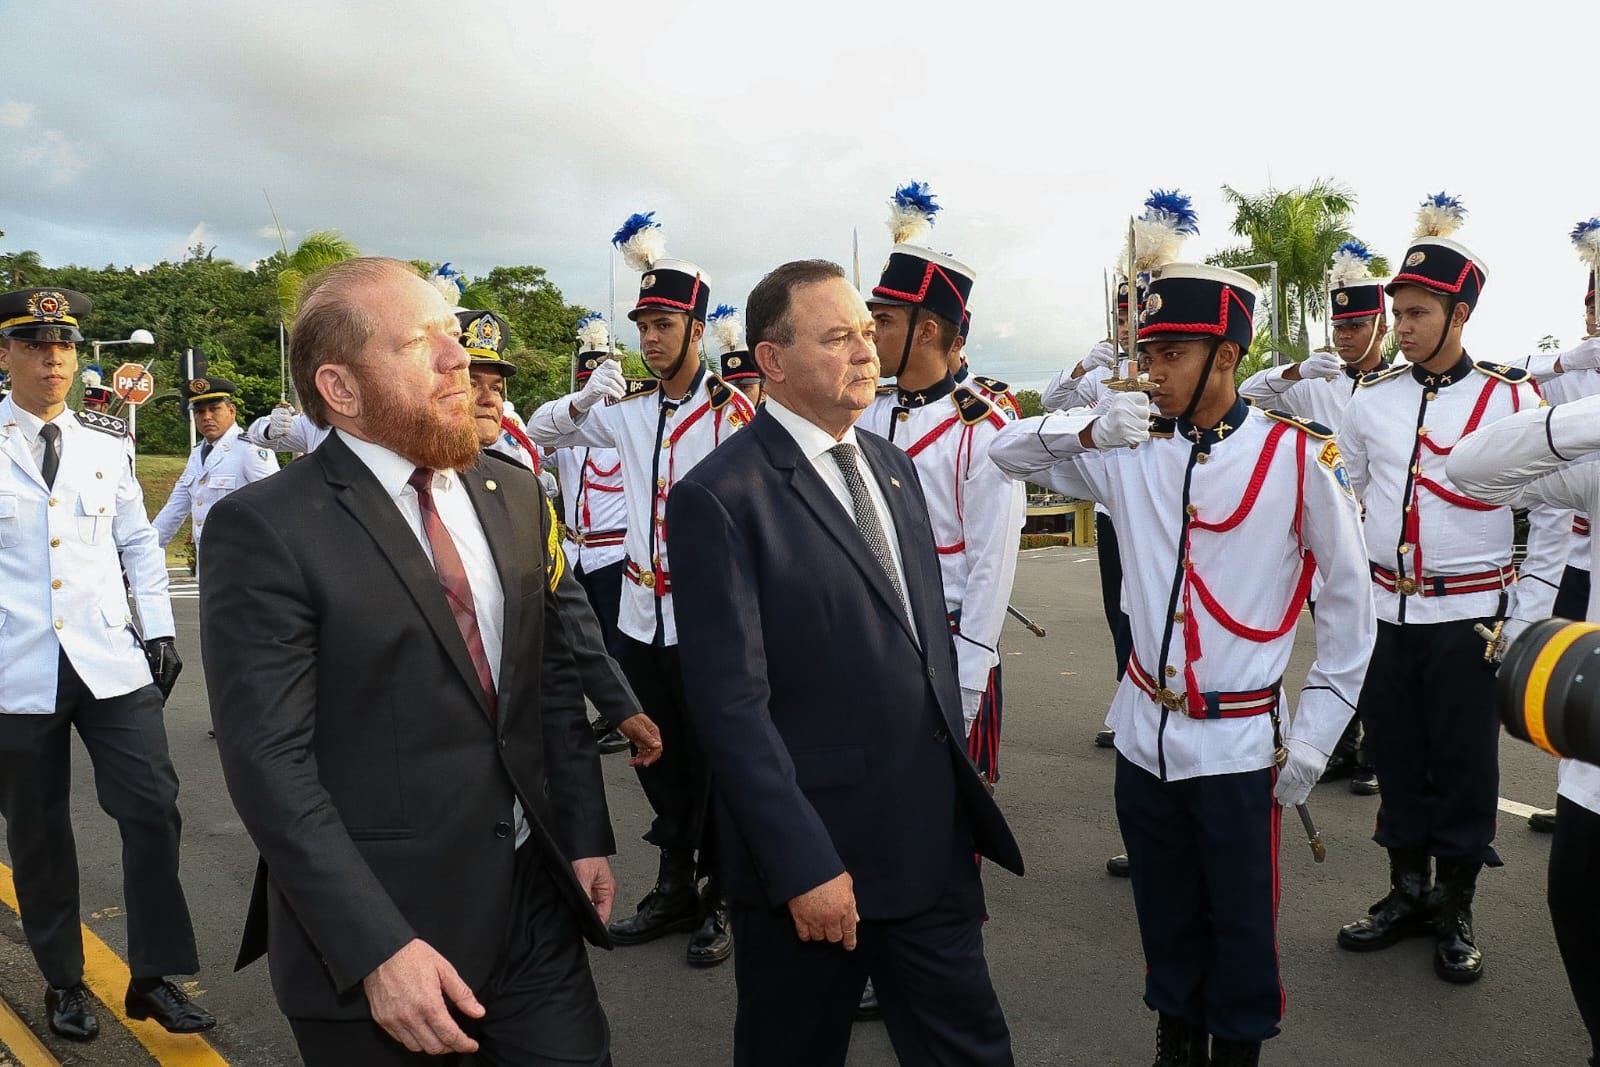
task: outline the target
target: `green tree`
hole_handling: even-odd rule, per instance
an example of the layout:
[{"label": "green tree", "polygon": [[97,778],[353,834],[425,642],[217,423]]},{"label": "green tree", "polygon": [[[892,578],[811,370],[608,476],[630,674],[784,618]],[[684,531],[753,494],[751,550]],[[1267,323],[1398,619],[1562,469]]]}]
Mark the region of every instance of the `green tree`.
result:
[{"label": "green tree", "polygon": [[301,291],[307,278],[332,264],[361,255],[355,244],[334,230],[318,230],[307,234],[292,253],[287,253],[277,276],[277,291],[281,318],[286,323],[291,323],[297,310]]},{"label": "green tree", "polygon": [[4,276],[6,287],[10,289],[19,289],[36,283],[36,279],[45,271],[37,252],[30,250],[23,250],[13,253],[0,255],[0,275]]},{"label": "green tree", "polygon": [[[1280,324],[1290,336],[1278,339],[1277,347],[1300,359],[1308,352],[1307,323],[1326,312],[1326,272],[1337,246],[1353,237],[1348,224],[1357,201],[1354,192],[1330,179],[1319,179],[1308,186],[1246,194],[1224,184],[1224,197],[1235,209],[1231,231],[1249,243],[1223,250],[1207,258],[1208,262],[1228,268],[1269,261],[1278,263],[1278,291],[1266,294],[1265,303],[1280,310]],[[1387,273],[1387,265],[1380,256],[1373,259],[1373,274]],[[1258,320],[1267,321],[1266,307],[1258,310]]]},{"label": "green tree", "polygon": [[1044,414],[1041,392],[1033,390],[1020,390],[1015,392],[1016,399],[1021,417],[1032,417]]}]

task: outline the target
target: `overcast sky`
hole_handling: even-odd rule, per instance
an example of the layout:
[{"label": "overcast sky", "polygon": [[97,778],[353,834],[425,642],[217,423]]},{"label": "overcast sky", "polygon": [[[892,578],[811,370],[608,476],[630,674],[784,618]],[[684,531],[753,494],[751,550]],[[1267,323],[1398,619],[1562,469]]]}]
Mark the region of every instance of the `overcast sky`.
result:
[{"label": "overcast sky", "polygon": [[[1521,354],[1548,332],[1571,344],[1581,334],[1582,269],[1566,237],[1574,222],[1600,213],[1600,70],[1592,61],[1593,5],[1524,2],[1490,13],[1451,4],[1166,3],[1068,5],[810,0],[805,4],[346,0],[35,3],[0,0],[0,19],[26,39],[0,60],[0,251],[36,249],[47,264],[152,264],[199,241],[244,264],[276,248],[264,188],[293,240],[310,229],[337,228],[369,252],[452,262],[472,274],[496,264],[542,264],[569,300],[608,312],[609,236],[631,211],[656,210],[671,255],[695,260],[711,275],[713,300],[741,303],[763,271],[788,259],[822,255],[848,265],[854,226],[868,286],[887,255],[886,199],[899,182],[927,180],[944,207],[930,243],[977,269],[970,357],[979,370],[1034,388],[1103,335],[1102,271],[1117,257],[1128,218],[1152,186],[1180,188],[1195,197],[1202,232],[1184,250],[1193,260],[1233,243],[1219,185],[1254,191],[1336,177],[1359,194],[1355,231],[1394,261],[1405,248],[1421,196],[1444,189],[1461,196],[1471,214],[1458,236],[1486,263],[1490,279],[1466,341],[1479,359]],[[618,303],[636,291],[637,277],[617,260]]]}]

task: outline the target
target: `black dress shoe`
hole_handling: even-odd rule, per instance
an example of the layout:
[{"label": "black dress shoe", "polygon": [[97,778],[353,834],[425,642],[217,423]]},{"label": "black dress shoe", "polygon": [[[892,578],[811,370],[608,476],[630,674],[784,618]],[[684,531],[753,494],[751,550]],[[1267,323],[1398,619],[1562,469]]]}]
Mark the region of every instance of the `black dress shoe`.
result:
[{"label": "black dress shoe", "polygon": [[717,886],[714,880],[707,884],[702,906],[703,914],[700,924],[691,935],[686,951],[686,960],[691,966],[708,967],[717,965],[729,958],[733,950],[733,940],[726,897]]},{"label": "black dress shoe", "polygon": [[604,737],[614,729],[613,725],[605,718],[602,716],[594,720],[590,724],[591,730],[595,738],[598,740]]},{"label": "black dress shoe", "polygon": [[92,1008],[92,999],[86,987],[80,983],[66,988],[46,988],[45,1001],[49,1028],[59,1036],[76,1041],[89,1041],[98,1035],[98,1022]]},{"label": "black dress shoe", "polygon": [[1343,926],[1336,935],[1339,946],[1351,951],[1377,951],[1391,946],[1409,937],[1421,936],[1431,931],[1430,876],[1430,859],[1423,849],[1390,849],[1391,892],[1371,907],[1367,916]]},{"label": "black dress shoe", "polygon": [[1357,766],[1352,773],[1348,787],[1351,794],[1368,796],[1379,795],[1381,791],[1380,783],[1374,770],[1369,766]]},{"label": "black dress shoe", "polygon": [[614,942],[619,945],[642,944],[671,933],[695,929],[700,919],[700,897],[695,887],[694,856],[690,850],[662,850],[657,882],[640,902],[634,915],[612,921],[607,929]]},{"label": "black dress shoe", "polygon": [[1528,823],[1531,830],[1541,833],[1553,833],[1556,825],[1556,813],[1553,809],[1533,812],[1528,818]]},{"label": "black dress shoe", "polygon": [[1128,856],[1123,853],[1110,858],[1106,862],[1107,872],[1114,877],[1125,878],[1130,877],[1130,866]]},{"label": "black dress shoe", "polygon": [[884,1014],[870,977],[866,983],[860,1000],[854,1012],[854,1018],[858,1021],[870,1021],[880,1019]]},{"label": "black dress shoe", "polygon": [[603,755],[628,750],[630,746],[628,739],[616,728],[611,728],[606,734],[598,739],[599,750]]},{"label": "black dress shoe", "polygon": [[125,999],[125,1010],[128,1017],[135,1020],[152,1019],[169,1032],[177,1034],[190,1034],[208,1031],[215,1027],[217,1021],[208,1011],[196,1004],[173,982],[165,980],[159,985],[146,991],[136,991],[130,983]]},{"label": "black dress shoe", "polygon": [[1095,747],[1110,749],[1115,747],[1115,731],[1110,729],[1102,729],[1096,733],[1094,740]]}]

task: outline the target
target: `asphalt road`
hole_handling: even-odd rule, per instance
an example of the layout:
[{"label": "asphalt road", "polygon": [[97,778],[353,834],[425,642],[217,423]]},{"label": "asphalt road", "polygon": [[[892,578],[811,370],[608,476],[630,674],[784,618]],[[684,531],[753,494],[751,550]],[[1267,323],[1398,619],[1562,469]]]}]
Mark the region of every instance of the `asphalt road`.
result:
[{"label": "asphalt road", "polygon": [[[1065,548],[1024,554],[1012,601],[1050,632],[1041,640],[1009,621],[1003,643],[1007,703],[999,796],[1023,847],[1029,872],[1022,880],[988,868],[988,956],[1021,1065],[1144,1065],[1152,1057],[1154,1017],[1141,1003],[1143,965],[1128,885],[1104,874],[1103,862],[1121,847],[1110,802],[1113,756],[1090,742],[1113,692],[1112,655],[1101,614],[1094,550]],[[1552,1067],[1585,1063],[1588,1042],[1567,991],[1543,902],[1549,838],[1531,833],[1522,818],[1503,814],[1498,847],[1507,865],[1482,876],[1476,913],[1479,942],[1487,957],[1485,978],[1472,987],[1450,987],[1432,976],[1430,941],[1416,940],[1378,954],[1354,955],[1337,949],[1333,933],[1386,891],[1386,858],[1369,840],[1377,800],[1351,796],[1340,783],[1319,787],[1310,801],[1329,848],[1327,864],[1315,866],[1291,819],[1285,821],[1279,942],[1289,1008],[1281,1037],[1269,1044],[1262,1062],[1340,1067],[1530,1064]],[[180,590],[176,600],[180,647],[188,668],[167,708],[170,744],[181,777],[185,835],[184,879],[201,945],[200,999],[221,1019],[210,1043],[231,1065],[265,1067],[298,1063],[287,1027],[275,1009],[263,963],[234,974],[232,964],[254,866],[254,853],[224,789],[211,740],[197,640],[197,602]],[[617,1064],[672,1067],[729,1063],[734,992],[732,966],[696,971],[683,964],[681,937],[594,956],[594,969],[612,1025]],[[125,948],[116,829],[95,805],[87,758],[77,749],[75,801],[86,923],[119,953]],[[628,910],[654,879],[655,855],[639,838],[649,815],[642,794],[622,756],[610,756],[605,768],[618,841],[619,908]],[[1525,744],[1503,740],[1501,797],[1544,807],[1553,802],[1554,764]],[[19,943],[14,917],[0,916],[0,991],[38,1030],[41,983]],[[149,1064],[137,1046],[111,1026],[98,1043],[78,1048],[45,1036],[64,1064]],[[849,1060],[852,1067],[895,1063],[881,1024],[859,1024]],[[1306,619],[1291,677],[1303,672],[1312,642]]]}]

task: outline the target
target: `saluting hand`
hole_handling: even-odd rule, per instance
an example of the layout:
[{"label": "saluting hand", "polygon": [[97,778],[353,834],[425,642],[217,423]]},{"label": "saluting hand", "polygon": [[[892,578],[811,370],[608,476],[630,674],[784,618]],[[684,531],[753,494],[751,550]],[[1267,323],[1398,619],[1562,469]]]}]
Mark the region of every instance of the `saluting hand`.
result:
[{"label": "saluting hand", "polygon": [[362,980],[374,1021],[410,1051],[435,1055],[476,1052],[478,1045],[452,1018],[445,997],[462,1013],[472,1018],[483,1018],[485,1009],[448,961],[424,941],[413,939]]},{"label": "saluting hand", "polygon": [[286,436],[292,427],[295,412],[293,408],[285,404],[280,404],[274,408],[270,414],[267,432],[268,437],[275,440]]},{"label": "saluting hand", "polygon": [[790,900],[788,905],[801,941],[825,941],[842,944],[846,950],[854,950],[857,944],[856,928],[859,922],[853,891],[853,879],[846,872]]},{"label": "saluting hand", "polygon": [[631,716],[620,723],[617,728],[634,746],[635,752],[628,762],[631,767],[639,767],[650,766],[660,758],[663,752],[663,744],[658,727],[647,715],[641,712]]}]

